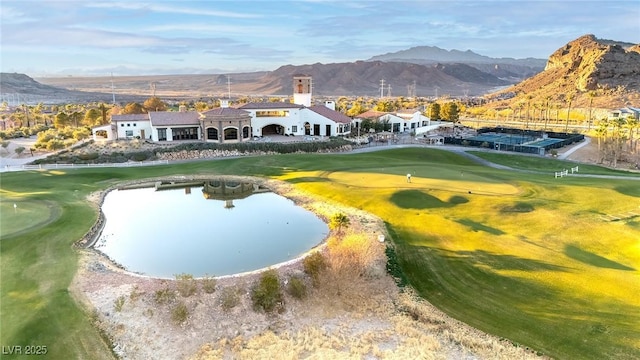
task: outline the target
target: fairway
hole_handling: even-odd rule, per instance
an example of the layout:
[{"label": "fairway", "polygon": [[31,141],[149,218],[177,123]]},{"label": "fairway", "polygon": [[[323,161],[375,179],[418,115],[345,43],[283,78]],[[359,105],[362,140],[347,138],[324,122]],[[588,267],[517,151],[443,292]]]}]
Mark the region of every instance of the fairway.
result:
[{"label": "fairway", "polygon": [[[70,246],[92,226],[97,214],[84,199],[89,193],[126,180],[183,174],[242,175],[263,176],[283,180],[319,197],[373,213],[386,222],[403,271],[419,294],[453,317],[489,333],[508,339],[518,346],[526,346],[557,359],[635,359],[640,353],[640,219],[632,217],[618,221],[604,221],[602,215],[624,213],[640,206],[640,177],[625,179],[570,177],[557,181],[545,170],[560,165],[541,159],[528,166],[529,172],[500,170],[481,165],[467,158],[444,150],[407,148],[370,153],[329,155],[297,154],[196,162],[144,168],[60,170],[55,174],[37,171],[3,174],[2,217],[13,210],[13,199],[22,196],[24,202],[34,204],[56,204],[61,211],[55,217],[55,208],[35,213],[37,220],[51,222],[29,230],[22,219],[22,226],[2,228],[2,344],[13,344],[35,338],[52,345],[70,329],[80,345],[56,350],[58,355],[67,358],[85,357],[93,351],[104,355],[104,345],[88,338],[98,336],[66,291],[76,267],[76,255]],[[600,174],[617,174],[606,169],[594,168]],[[53,320],[44,327],[37,325],[50,316]],[[37,314],[23,317],[17,314],[32,314],[37,304]],[[18,295],[28,298],[31,305],[25,304]],[[406,173],[412,173],[411,183],[407,182]],[[41,239],[39,244],[33,244],[33,238]]]}]

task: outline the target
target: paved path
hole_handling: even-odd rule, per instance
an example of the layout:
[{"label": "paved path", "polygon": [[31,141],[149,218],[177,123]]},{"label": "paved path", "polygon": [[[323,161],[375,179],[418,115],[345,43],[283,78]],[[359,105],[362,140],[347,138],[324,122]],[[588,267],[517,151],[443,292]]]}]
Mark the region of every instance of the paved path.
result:
[{"label": "paved path", "polygon": [[581,148],[591,143],[591,138],[589,137],[585,137],[583,141],[567,150],[567,151],[559,155],[558,158],[563,160],[567,158],[570,155]]}]

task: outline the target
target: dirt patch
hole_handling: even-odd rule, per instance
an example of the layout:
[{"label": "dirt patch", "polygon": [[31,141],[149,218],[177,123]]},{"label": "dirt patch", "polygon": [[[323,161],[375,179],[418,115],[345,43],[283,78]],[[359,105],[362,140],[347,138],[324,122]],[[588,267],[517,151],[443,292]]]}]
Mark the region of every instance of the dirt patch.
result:
[{"label": "dirt patch", "polygon": [[[303,277],[309,291],[308,296],[300,301],[285,292],[284,311],[274,314],[253,311],[249,291],[260,275],[256,273],[218,278],[214,292],[208,294],[203,283],[198,284],[196,293],[184,298],[178,293],[176,281],[151,278],[125,272],[93,250],[82,248],[80,265],[71,287],[73,293],[94,315],[95,322],[111,339],[116,353],[123,359],[172,358],[214,359],[259,358],[297,359],[310,357],[321,358],[396,358],[457,359],[540,358],[528,350],[479,331],[448,317],[408,290],[401,291],[386,271],[385,243],[379,241],[378,235],[386,234],[381,220],[359,210],[321,201],[283,182],[253,178],[278,193],[313,211],[325,220],[337,213],[348,215],[350,226],[339,236],[331,235],[319,250],[328,258],[329,267],[315,287],[304,273],[301,261],[295,261],[276,268],[282,285],[293,276]],[[188,310],[183,322],[176,321],[175,310],[181,304]],[[93,193],[90,200],[99,202],[102,196]]]}]

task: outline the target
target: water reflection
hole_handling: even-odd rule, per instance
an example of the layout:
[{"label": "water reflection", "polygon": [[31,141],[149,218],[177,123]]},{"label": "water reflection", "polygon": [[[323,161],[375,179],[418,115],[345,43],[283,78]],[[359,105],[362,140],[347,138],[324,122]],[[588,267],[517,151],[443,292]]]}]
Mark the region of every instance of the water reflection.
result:
[{"label": "water reflection", "polygon": [[[327,225],[314,214],[296,205],[290,200],[276,194],[257,184],[224,179],[213,179],[208,181],[161,182],[112,191],[106,196],[102,207],[106,220],[105,226],[95,246],[117,263],[131,271],[159,277],[172,277],[176,274],[187,273],[197,276],[231,274],[264,268],[296,257],[320,243],[328,232]],[[204,196],[194,196],[199,189]]]}]

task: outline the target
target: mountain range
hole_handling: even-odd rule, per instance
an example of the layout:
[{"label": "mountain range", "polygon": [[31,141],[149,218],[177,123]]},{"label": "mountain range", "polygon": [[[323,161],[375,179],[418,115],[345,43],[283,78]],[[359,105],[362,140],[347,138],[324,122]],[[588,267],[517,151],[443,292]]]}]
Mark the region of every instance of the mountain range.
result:
[{"label": "mountain range", "polygon": [[420,46],[397,52],[376,56],[365,61],[343,63],[296,65],[285,65],[275,70],[249,73],[103,77],[72,77],[32,79],[22,74],[2,74],[0,81],[3,99],[7,93],[16,93],[41,99],[48,98],[52,101],[82,101],[111,101],[114,95],[118,102],[137,101],[156,95],[166,100],[176,100],[246,96],[258,97],[287,96],[293,93],[292,78],[296,73],[313,76],[313,95],[326,96],[485,96],[497,107],[511,106],[512,101],[522,101],[526,97],[545,98],[575,91],[579,103],[584,101],[580,96],[587,91],[596,91],[600,94],[598,102],[620,105],[637,102],[640,63],[638,49],[639,45],[599,39],[592,35],[585,35],[561,47],[547,59],[534,59],[492,58],[477,54],[472,51],[446,50],[430,46]]}]

